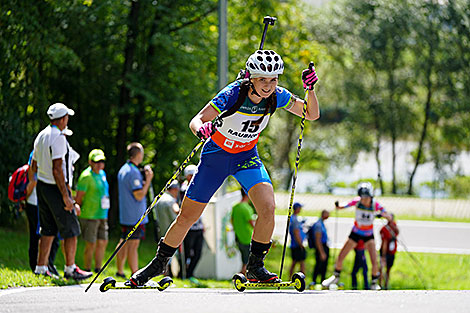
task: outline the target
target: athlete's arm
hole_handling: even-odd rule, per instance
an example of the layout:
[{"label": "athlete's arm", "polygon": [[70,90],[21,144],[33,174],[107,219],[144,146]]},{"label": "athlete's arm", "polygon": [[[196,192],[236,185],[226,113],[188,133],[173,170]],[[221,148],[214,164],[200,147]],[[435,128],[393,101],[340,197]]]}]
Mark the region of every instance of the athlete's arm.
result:
[{"label": "athlete's arm", "polygon": [[57,159],[53,159],[53,176],[57,186],[60,191],[62,195],[63,199],[65,205],[64,210],[72,212],[74,208],[73,202],[71,198],[68,193],[67,188],[65,181],[64,174],[62,168],[62,162],[63,162],[61,158]]},{"label": "athlete's arm", "polygon": [[300,231],[299,229],[294,229],[293,234],[294,232],[294,238],[297,243],[298,244],[300,248],[304,248],[303,245],[301,238]]},{"label": "athlete's arm", "polygon": [[34,176],[37,171],[37,162],[33,160],[32,160],[31,164],[28,170],[28,179],[29,181],[26,188],[26,198],[29,198],[35,187],[36,187],[37,181]]},{"label": "athlete's arm", "polygon": [[[314,90],[309,90],[307,94],[307,99],[306,97],[307,104],[306,119],[311,121],[320,118],[319,106],[317,98]],[[286,110],[298,116],[302,117],[302,115],[304,104],[304,100],[295,97],[292,98],[293,103],[290,107],[286,108]]]},{"label": "athlete's arm", "polygon": [[215,118],[216,118],[219,113],[211,104],[212,103],[208,103],[203,109],[194,116],[189,125],[190,128],[194,135],[196,135],[197,131],[200,129],[205,122],[211,121]]}]

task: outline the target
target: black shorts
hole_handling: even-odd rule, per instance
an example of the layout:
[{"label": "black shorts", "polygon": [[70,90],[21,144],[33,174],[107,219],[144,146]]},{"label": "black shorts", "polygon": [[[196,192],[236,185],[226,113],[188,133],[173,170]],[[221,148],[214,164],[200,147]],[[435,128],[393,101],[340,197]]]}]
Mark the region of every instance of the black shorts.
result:
[{"label": "black shorts", "polygon": [[[140,224],[133,234],[131,236],[129,239],[130,240],[144,239],[145,237],[145,225],[141,224]],[[131,232],[135,225],[130,226],[128,225],[121,225],[121,238],[123,239],[127,238],[128,234]]]},{"label": "black shorts", "polygon": [[63,239],[79,236],[80,234],[80,225],[75,212],[66,211],[62,195],[57,185],[49,184],[42,182],[38,180],[37,187],[37,192],[40,226],[40,234],[46,236],[56,236],[58,231]]},{"label": "black shorts", "polygon": [[374,239],[374,235],[373,234],[369,236],[363,236],[353,232],[351,232],[349,236],[350,239],[357,243],[361,240],[363,240],[364,244],[370,240],[372,240]]},{"label": "black shorts", "polygon": [[301,248],[302,247],[297,247],[295,248],[291,248],[291,254],[293,261],[304,261],[306,258],[306,250]]}]

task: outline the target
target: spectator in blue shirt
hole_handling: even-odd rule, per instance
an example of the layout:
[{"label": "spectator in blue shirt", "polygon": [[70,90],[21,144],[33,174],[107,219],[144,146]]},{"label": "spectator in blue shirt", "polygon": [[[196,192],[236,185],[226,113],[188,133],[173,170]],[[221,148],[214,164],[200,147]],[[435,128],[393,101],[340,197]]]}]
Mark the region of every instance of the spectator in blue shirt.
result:
[{"label": "spectator in blue shirt", "polygon": [[[147,166],[145,168],[145,177],[141,173],[138,167],[142,162],[144,157],[144,151],[143,147],[140,143],[134,142],[127,146],[127,150],[129,159],[121,168],[118,174],[119,208],[119,214],[121,229],[121,238],[119,244],[125,239],[146,210],[147,205],[146,201],[146,197],[154,174],[151,168]],[[145,226],[148,222],[147,215],[133,234],[117,254],[117,276],[124,278],[126,277],[123,271],[126,258],[132,273],[138,271],[138,248],[141,240],[145,235]]]},{"label": "spectator in blue shirt", "polygon": [[329,247],[327,246],[328,238],[327,231],[324,222],[329,217],[329,213],[327,210],[323,210],[319,219],[311,228],[308,233],[309,237],[309,245],[311,248],[315,248],[315,256],[316,262],[313,273],[313,279],[312,284],[316,284],[317,276],[320,275],[322,282],[325,278],[329,255]]},{"label": "spectator in blue shirt", "polygon": [[299,263],[300,265],[300,271],[304,273],[305,271],[305,266],[306,252],[303,243],[304,239],[305,241],[306,235],[303,230],[303,226],[304,222],[300,219],[299,214],[303,205],[297,202],[293,204],[293,209],[294,211],[290,221],[289,231],[291,238],[291,246],[292,264],[290,268],[290,277],[292,277],[296,264]]}]

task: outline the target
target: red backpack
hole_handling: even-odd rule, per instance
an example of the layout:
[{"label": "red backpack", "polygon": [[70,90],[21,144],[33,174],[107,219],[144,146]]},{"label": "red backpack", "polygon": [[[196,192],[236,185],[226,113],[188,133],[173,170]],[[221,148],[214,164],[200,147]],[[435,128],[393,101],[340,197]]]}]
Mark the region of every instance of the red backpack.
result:
[{"label": "red backpack", "polygon": [[8,193],[8,197],[11,201],[16,202],[22,201],[26,199],[26,188],[29,181],[28,178],[28,173],[29,165],[24,165],[16,170],[9,178]]}]

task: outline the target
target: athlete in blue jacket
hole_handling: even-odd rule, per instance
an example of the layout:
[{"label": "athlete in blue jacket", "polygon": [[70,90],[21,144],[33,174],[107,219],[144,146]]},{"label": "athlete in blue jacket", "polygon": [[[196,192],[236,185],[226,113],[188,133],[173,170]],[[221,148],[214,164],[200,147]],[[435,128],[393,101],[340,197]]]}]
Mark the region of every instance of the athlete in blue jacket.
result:
[{"label": "athlete in blue jacket", "polygon": [[[258,50],[248,58],[246,65],[245,78],[231,83],[218,93],[190,122],[190,128],[195,135],[206,141],[201,154],[200,162],[182,203],[180,213],[158,245],[156,257],[145,267],[132,275],[126,284],[136,286],[145,284],[150,278],[162,274],[167,263],[183,240],[191,225],[198,220],[210,199],[226,178],[231,175],[236,178],[251,200],[257,212],[257,218],[253,233],[247,270],[247,277],[249,281],[272,282],[280,281],[277,275],[268,271],[264,266],[264,259],[271,245],[271,239],[274,227],[275,205],[273,187],[268,174],[258,155],[256,144],[261,132],[267,125],[271,115],[279,107],[301,117],[304,101],[278,85],[278,76],[283,73],[284,64],[280,56],[272,50]],[[319,107],[313,87],[318,80],[314,67],[302,71],[303,87],[308,89],[306,119],[314,120],[319,118]]]}]

